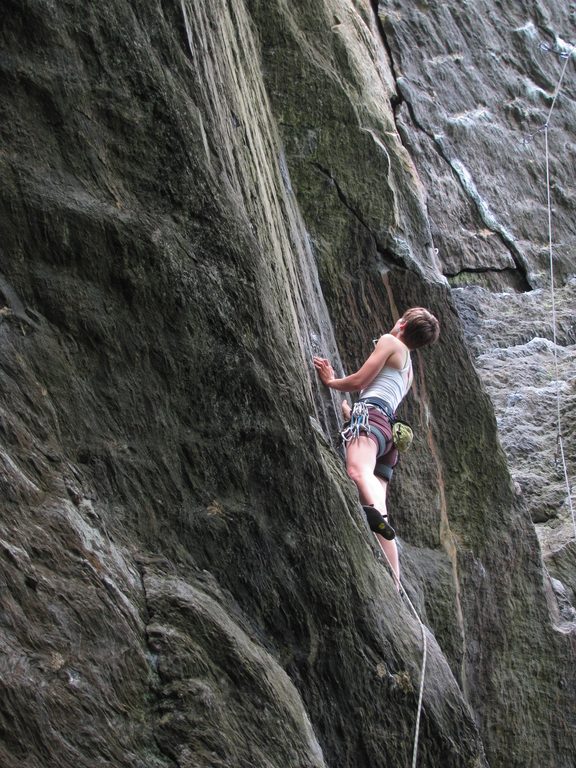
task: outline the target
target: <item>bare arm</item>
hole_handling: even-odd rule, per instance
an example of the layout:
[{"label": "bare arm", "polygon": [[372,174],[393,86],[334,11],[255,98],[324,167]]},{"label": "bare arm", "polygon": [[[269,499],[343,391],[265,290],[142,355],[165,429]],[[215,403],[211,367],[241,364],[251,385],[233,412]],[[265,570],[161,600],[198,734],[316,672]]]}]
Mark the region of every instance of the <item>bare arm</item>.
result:
[{"label": "bare arm", "polygon": [[390,357],[397,350],[395,338],[387,334],[379,339],[374,350],[359,370],[348,376],[341,378],[335,378],[334,370],[327,359],[314,357],[314,365],[322,382],[328,387],[342,392],[362,390],[372,381]]}]

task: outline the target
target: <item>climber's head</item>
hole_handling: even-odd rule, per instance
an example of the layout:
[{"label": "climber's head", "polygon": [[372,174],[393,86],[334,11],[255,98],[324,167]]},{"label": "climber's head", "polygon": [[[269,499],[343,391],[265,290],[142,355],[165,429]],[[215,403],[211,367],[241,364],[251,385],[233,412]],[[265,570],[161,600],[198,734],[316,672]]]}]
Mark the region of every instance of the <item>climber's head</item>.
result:
[{"label": "climber's head", "polygon": [[411,349],[417,349],[436,342],[439,336],[440,330],[439,322],[435,316],[425,308],[419,307],[414,307],[407,310],[395,325],[392,333],[397,336]]}]

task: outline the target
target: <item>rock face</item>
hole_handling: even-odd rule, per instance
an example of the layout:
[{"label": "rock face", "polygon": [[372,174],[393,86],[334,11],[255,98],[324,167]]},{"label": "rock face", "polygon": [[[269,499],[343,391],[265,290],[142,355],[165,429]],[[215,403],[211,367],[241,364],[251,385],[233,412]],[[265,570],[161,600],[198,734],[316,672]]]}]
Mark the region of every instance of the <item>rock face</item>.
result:
[{"label": "rock face", "polygon": [[[422,658],[422,631],[380,559],[335,446],[338,404],[316,382],[310,356],[321,351],[349,370],[363,361],[376,337],[409,305],[428,305],[442,322],[442,343],[414,356],[416,381],[404,411],[418,437],[391,486],[391,514],[399,533],[405,587],[425,624],[428,651],[417,765],[569,768],[575,752],[573,541],[547,551],[548,577],[533,522],[566,514],[561,487],[529,471],[529,456],[549,449],[538,438],[517,446],[508,359],[547,364],[549,325],[538,316],[546,302],[540,150],[535,141],[514,155],[516,125],[534,131],[545,117],[564,60],[538,50],[539,39],[563,50],[573,31],[573,13],[561,3],[512,11],[486,3],[371,3],[366,0],[212,0],[109,0],[86,6],[37,0],[7,0],[0,11],[2,119],[0,372],[1,600],[0,763],[11,768],[124,766],[134,768],[403,767],[411,764]],[[573,435],[572,263],[568,253],[557,258],[562,301],[560,357],[567,396],[568,442]],[[556,231],[560,243],[573,238],[571,177],[561,172],[575,147],[563,132],[552,150]],[[553,118],[559,133],[574,123],[573,62]],[[451,290],[472,274],[481,287]],[[511,317],[503,333],[492,310]]]},{"label": "rock face", "polygon": [[[530,2],[519,8],[501,8],[496,2],[452,3],[427,2],[408,4],[393,1],[379,3],[380,16],[392,52],[399,93],[398,124],[426,186],[432,233],[445,272],[456,284],[476,279],[488,284],[521,289],[546,285],[548,280],[544,126],[549,122],[550,171],[555,237],[561,274],[573,272],[575,233],[573,212],[576,201],[569,172],[576,149],[572,128],[576,114],[573,63],[571,43],[576,29],[574,11],[561,3]],[[563,77],[564,63],[569,75]]]},{"label": "rock face", "polygon": [[554,311],[550,290],[539,289],[527,294],[517,294],[490,292],[480,287],[458,288],[454,294],[472,348],[477,354],[477,364],[495,406],[502,445],[507,455],[514,479],[536,526],[545,562],[550,574],[561,582],[559,600],[562,617],[572,623],[575,617],[576,575],[574,506],[567,489],[575,467],[574,428],[576,409],[574,375],[576,356],[576,341],[573,312],[574,280],[554,292]]}]

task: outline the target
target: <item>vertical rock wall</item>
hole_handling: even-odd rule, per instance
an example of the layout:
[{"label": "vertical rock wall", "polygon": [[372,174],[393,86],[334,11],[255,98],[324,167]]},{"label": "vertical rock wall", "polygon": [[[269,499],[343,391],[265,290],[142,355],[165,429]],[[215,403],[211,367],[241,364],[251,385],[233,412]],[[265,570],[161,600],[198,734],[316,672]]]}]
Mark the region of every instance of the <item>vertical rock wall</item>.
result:
[{"label": "vertical rock wall", "polygon": [[[410,542],[427,548],[426,556],[405,546],[405,559],[423,575],[426,612],[483,726],[491,758],[496,764],[553,762],[566,725],[554,718],[558,693],[542,700],[542,681],[554,679],[560,691],[571,686],[558,669],[572,668],[572,652],[565,626],[553,629],[555,608],[550,616],[540,581],[547,582],[532,526],[523,509],[524,500],[511,492],[494,439],[491,409],[476,385],[467,360],[459,360],[460,338],[442,307],[449,303],[434,272],[434,264],[456,285],[469,278],[493,288],[523,290],[545,279],[544,235],[533,231],[546,220],[542,152],[503,108],[503,93],[515,92],[517,109],[523,98],[512,72],[525,65],[524,85],[537,76],[542,41],[564,50],[553,34],[554,26],[570,20],[555,10],[544,24],[538,9],[519,9],[517,18],[488,6],[479,10],[483,23],[478,23],[476,6],[452,7],[447,3],[401,4],[335,3],[324,3],[323,14],[310,18],[303,4],[279,5],[278,15],[262,12],[264,66],[293,172],[293,180],[317,249],[321,278],[348,366],[355,366],[369,353],[369,340],[388,324],[388,312],[417,303],[431,305],[442,317],[444,327],[441,360],[432,351],[424,353],[410,414],[428,435],[412,467],[405,464],[393,487],[393,515]],[[494,580],[500,558],[533,570],[538,598],[528,597],[525,579]],[[529,736],[519,751],[510,735],[527,710],[540,709],[535,739]],[[544,62],[552,96],[562,62],[553,54]],[[379,53],[368,67],[362,40],[368,37]],[[572,221],[563,209],[556,227],[568,239]],[[410,263],[414,253],[405,230],[417,233],[419,268]],[[570,86],[561,102],[568,106],[558,122],[570,126]],[[528,52],[516,41],[525,25],[533,43]],[[366,148],[366,136],[379,137],[379,153]],[[495,646],[487,654],[478,636],[490,635]],[[429,216],[431,232],[420,226],[423,205]],[[569,257],[558,263],[559,275],[570,273]],[[532,110],[532,121],[546,120],[546,109]],[[555,647],[560,656],[547,667],[548,648]],[[527,627],[534,621],[542,628],[538,641]],[[522,197],[506,195],[508,187],[527,190]],[[563,159],[553,154],[552,167],[560,170]],[[340,53],[343,39],[351,45],[345,57]],[[369,177],[371,194],[360,193]],[[384,239],[378,226],[386,221]],[[317,98],[318,80],[323,98]]]},{"label": "vertical rock wall", "polygon": [[[1,360],[0,481],[5,500],[0,544],[3,672],[0,757],[6,766],[409,766],[422,654],[420,628],[398,595],[374,547],[333,444],[337,405],[317,385],[309,359],[314,352],[340,355],[348,369],[363,360],[372,339],[409,305],[426,304],[442,318],[442,344],[416,357],[417,381],[405,411],[417,428],[417,441],[392,486],[391,501],[407,588],[430,630],[418,765],[569,766],[573,752],[573,635],[556,633],[550,621],[539,551],[530,517],[514,493],[491,406],[475,372],[442,269],[447,270],[430,201],[437,177],[404,132],[399,54],[415,66],[417,57],[400,35],[411,14],[360,0],[188,2],[106,0],[95,7],[35,0],[8,0],[1,11],[2,166]],[[501,235],[498,258],[522,288],[541,263],[526,250],[516,261]]]}]

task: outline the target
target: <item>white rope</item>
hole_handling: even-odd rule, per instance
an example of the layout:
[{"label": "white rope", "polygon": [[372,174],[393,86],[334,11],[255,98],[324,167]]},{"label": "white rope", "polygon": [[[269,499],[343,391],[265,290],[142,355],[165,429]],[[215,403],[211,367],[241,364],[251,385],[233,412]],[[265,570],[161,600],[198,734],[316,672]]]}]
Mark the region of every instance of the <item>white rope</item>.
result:
[{"label": "white rope", "polygon": [[[556,104],[569,59],[576,48],[572,48],[569,55],[567,55],[558,82],[544,128],[548,219],[549,252],[552,306],[552,320],[556,390],[558,433],[559,447],[570,509],[576,539],[576,520],[562,438],[559,378],[557,347],[556,316],[552,235],[552,215],[548,137],[548,129],[552,113]],[[393,577],[401,593],[407,602],[420,627],[422,636],[423,652],[414,738],[412,761],[412,768],[416,768],[423,695],[427,660],[427,641],[425,627],[399,578],[396,574],[384,550],[380,547],[388,564]]]},{"label": "white rope", "polygon": [[[557,410],[558,432],[559,447],[570,509],[576,539],[576,520],[562,438],[559,378],[557,347],[556,316],[552,236],[552,215],[548,137],[548,129],[552,113],[556,104],[568,62],[576,48],[572,48],[569,55],[565,57],[565,61],[558,82],[544,128],[548,218],[549,251],[552,307],[552,319]],[[412,761],[412,768],[416,768],[423,695],[427,660],[427,640],[425,627],[399,578],[392,567],[388,558],[382,547],[381,548],[393,576],[398,587],[414,615],[420,627],[422,636],[423,652],[414,738]]]},{"label": "white rope", "polygon": [[421,716],[425,677],[427,658],[427,642],[426,633],[424,625],[420,619],[417,612],[409,598],[404,587],[400,584],[402,592],[417,620],[420,626],[422,635],[423,651],[421,674],[417,710],[417,714],[415,726],[413,751],[412,762],[412,768],[416,768],[419,737],[419,733]]},{"label": "white rope", "polygon": [[393,577],[401,593],[405,598],[417,621],[421,629],[423,648],[422,666],[421,671],[416,719],[414,737],[412,760],[412,768],[416,768],[422,706],[424,687],[427,659],[427,640],[425,627],[407,593],[399,578],[395,572],[381,544],[380,548],[387,562]]},{"label": "white rope", "polygon": [[575,49],[574,46],[566,57],[555,91],[544,128],[545,148],[545,158],[548,223],[548,243],[550,274],[552,327],[554,358],[554,367],[556,387],[557,433],[557,439],[566,487],[567,497],[573,525],[575,540],[576,538],[576,520],[570,483],[564,449],[561,425],[561,403],[557,343],[557,327],[554,270],[552,229],[552,208],[550,174],[549,152],[548,131],[551,117],[557,100],[568,63]]}]

